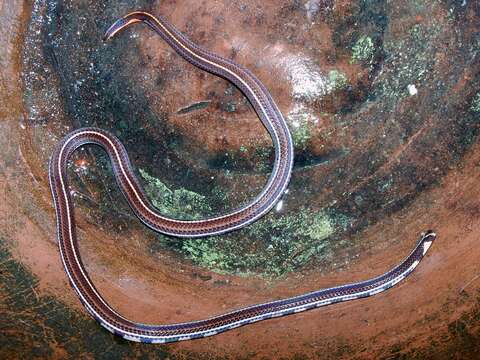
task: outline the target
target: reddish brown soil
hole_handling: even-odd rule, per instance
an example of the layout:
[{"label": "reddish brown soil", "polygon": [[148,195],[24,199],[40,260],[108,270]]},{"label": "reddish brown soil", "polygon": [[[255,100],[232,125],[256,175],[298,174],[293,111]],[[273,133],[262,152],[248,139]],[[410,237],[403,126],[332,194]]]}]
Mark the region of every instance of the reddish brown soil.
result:
[{"label": "reddish brown soil", "polygon": [[[92,225],[81,222],[81,248],[85,262],[96,284],[108,300],[125,315],[139,321],[169,323],[203,318],[242,306],[275,298],[281,298],[320,288],[363,279],[380,274],[399,262],[414,244],[414,240],[420,231],[432,227],[438,234],[438,239],[414,274],[395,288],[372,298],[337,305],[284,318],[267,321],[203,340],[169,345],[171,349],[234,355],[254,353],[254,358],[288,356],[298,353],[313,355],[347,346],[352,349],[338,357],[367,358],[386,354],[393,345],[401,344],[403,351],[427,347],[431,337],[447,336],[447,325],[475,306],[475,296],[480,288],[478,260],[480,249],[476,247],[480,225],[478,218],[480,207],[477,180],[480,173],[480,146],[477,144],[459,167],[446,176],[437,187],[425,193],[409,207],[358,235],[367,239],[370,245],[359,254],[359,258],[346,269],[327,274],[313,273],[298,279],[293,277],[275,284],[267,284],[260,280],[210,274],[213,278],[205,282],[198,277],[199,270],[186,265],[179,267],[169,260],[155,262],[142,255],[141,239],[111,239]],[[41,280],[41,292],[51,293],[77,308],[82,308],[73,292],[64,290],[69,288],[54,244],[53,219],[46,231],[11,204],[18,195],[11,191],[11,185],[3,183],[8,201],[2,202],[2,213],[21,221],[24,225],[11,231],[16,256]],[[398,245],[385,248],[382,240],[388,237],[398,239]],[[37,185],[47,193],[47,184],[43,182]],[[49,214],[53,217],[52,209],[47,204]]]}]

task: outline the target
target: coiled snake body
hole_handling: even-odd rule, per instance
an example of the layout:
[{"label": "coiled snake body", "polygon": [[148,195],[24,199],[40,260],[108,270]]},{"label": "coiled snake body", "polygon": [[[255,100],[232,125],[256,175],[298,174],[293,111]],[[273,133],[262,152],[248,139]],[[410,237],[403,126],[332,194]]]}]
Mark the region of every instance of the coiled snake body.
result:
[{"label": "coiled snake body", "polygon": [[158,213],[148,201],[133,171],[125,148],[115,136],[99,128],[81,128],[67,135],[54,150],[49,162],[49,180],[57,216],[57,233],[62,261],[70,282],[88,312],[106,329],[128,340],[151,343],[161,343],[192,339],[209,336],[247,324],[331,304],[375,295],[393,286],[410,274],[423,257],[435,238],[435,233],[429,231],[423,234],[412,252],[401,264],[381,276],[361,282],[320,290],[294,297],[252,306],[204,320],[168,325],[151,325],[136,323],[121,316],[103,299],[90,279],[81,260],[77,245],[76,229],[72,203],[67,180],[67,161],[74,151],[84,144],[96,144],[104,148],[109,155],[116,180],[138,218],[148,226],[158,232],[179,237],[200,237],[223,233],[245,226],[267,213],[285,192],[290,178],[293,161],[293,147],[290,133],[281,113],[266,88],[251,72],[229,60],[224,59],[201,48],[193,43],[163,18],[157,18],[145,12],[133,12],[118,20],[106,31],[105,39],[109,39],[121,30],[135,23],[142,22],[148,25],[185,59],[201,69],[225,78],[233,83],[246,95],[272,139],[275,150],[275,159],[272,173],[265,187],[255,199],[238,210],[222,216],[195,221],[185,221],[168,218]]}]

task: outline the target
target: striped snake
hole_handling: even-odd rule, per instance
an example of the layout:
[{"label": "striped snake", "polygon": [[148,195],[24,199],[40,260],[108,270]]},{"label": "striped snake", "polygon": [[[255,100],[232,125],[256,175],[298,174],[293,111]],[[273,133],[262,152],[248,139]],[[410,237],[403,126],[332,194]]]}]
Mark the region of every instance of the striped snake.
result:
[{"label": "striped snake", "polygon": [[237,86],[249,100],[258,116],[271,136],[275,150],[275,158],[272,173],[266,185],[256,198],[239,209],[228,214],[196,221],[185,221],[168,218],[158,213],[150,203],[134,173],[127,153],[121,142],[114,136],[106,131],[96,128],[82,128],[70,133],[56,146],[49,163],[49,180],[56,211],[57,233],[62,261],[70,282],[86,309],[103,327],[127,340],[150,343],[162,343],[206,337],[247,324],[335,303],[371,296],[390,288],[409,275],[416,267],[436,237],[432,231],[423,233],[415,248],[399,265],[382,275],[365,281],[324,289],[285,299],[254,305],[204,320],[168,325],[153,325],[137,323],[127,319],[115,311],[98,292],[88,275],[80,257],[77,241],[73,204],[67,179],[67,162],[74,151],[84,144],[95,144],[104,148],[109,155],[116,181],[139,219],[152,229],[161,233],[179,237],[201,237],[224,233],[237,229],[253,222],[268,212],[285,192],[290,179],[293,161],[293,148],[291,135],[280,111],[266,88],[251,72],[229,60],[222,58],[203,49],[193,43],[162,17],[157,18],[145,12],[133,12],[118,20],[107,30],[104,39],[109,39],[129,25],[140,22],[145,23],[158,34],[180,55],[195,66],[228,80]]}]

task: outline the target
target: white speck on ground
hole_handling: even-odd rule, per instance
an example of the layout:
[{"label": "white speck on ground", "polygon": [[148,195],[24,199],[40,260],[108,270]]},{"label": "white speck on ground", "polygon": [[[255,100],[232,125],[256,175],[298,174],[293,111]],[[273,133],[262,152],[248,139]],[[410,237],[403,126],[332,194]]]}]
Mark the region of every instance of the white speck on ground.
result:
[{"label": "white speck on ground", "polygon": [[276,211],[279,212],[283,209],[283,200],[280,200],[277,204],[275,208]]},{"label": "white speck on ground", "polygon": [[417,95],[418,91],[415,85],[413,84],[411,84],[407,86],[409,93],[411,96]]}]

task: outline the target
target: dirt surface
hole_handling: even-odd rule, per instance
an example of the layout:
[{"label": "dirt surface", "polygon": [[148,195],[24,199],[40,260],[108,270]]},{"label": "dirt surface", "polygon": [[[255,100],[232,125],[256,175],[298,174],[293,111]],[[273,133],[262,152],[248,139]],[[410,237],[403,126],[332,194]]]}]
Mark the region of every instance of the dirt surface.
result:
[{"label": "dirt surface", "polygon": [[[408,280],[377,296],[251,325],[210,338],[161,346],[135,345],[113,337],[89,318],[68,284],[56,247],[54,214],[46,176],[48,155],[59,138],[73,128],[92,124],[115,131],[126,143],[136,167],[149,172],[143,183],[154,195],[158,181],[174,189],[203,196],[201,205],[185,213],[174,203],[164,211],[189,218],[228,210],[256,194],[266,179],[271,159],[268,137],[242,95],[222,80],[201,73],[180,60],[149,31],[139,28],[121,35],[116,43],[106,45],[94,40],[111,21],[132,8],[130,1],[98,5],[83,2],[35,2],[31,5],[13,1],[0,5],[1,52],[0,99],[0,184],[2,191],[0,215],[0,358],[71,358],[328,359],[475,358],[480,348],[480,275],[478,239],[480,206],[480,144],[477,137],[480,122],[478,4],[468,1],[464,7],[450,1],[367,1],[363,7],[357,1],[250,1],[230,7],[227,1],[172,1],[135,4],[155,13],[161,13],[200,44],[249,67],[268,86],[286,117],[296,140],[296,166],[284,211],[272,214],[256,228],[202,243],[182,242],[152,234],[133,217],[115,185],[102,154],[94,150],[82,149],[72,162],[70,173],[76,198],[81,254],[94,282],[108,301],[123,314],[137,321],[168,323],[201,319],[247,305],[377,276],[398,263],[412,248],[421,232],[433,228],[439,236],[426,257]],[[322,230],[311,237],[306,236],[305,228],[314,225]],[[321,87],[332,76],[336,85]],[[87,16],[93,10],[100,14],[94,20]]]}]

